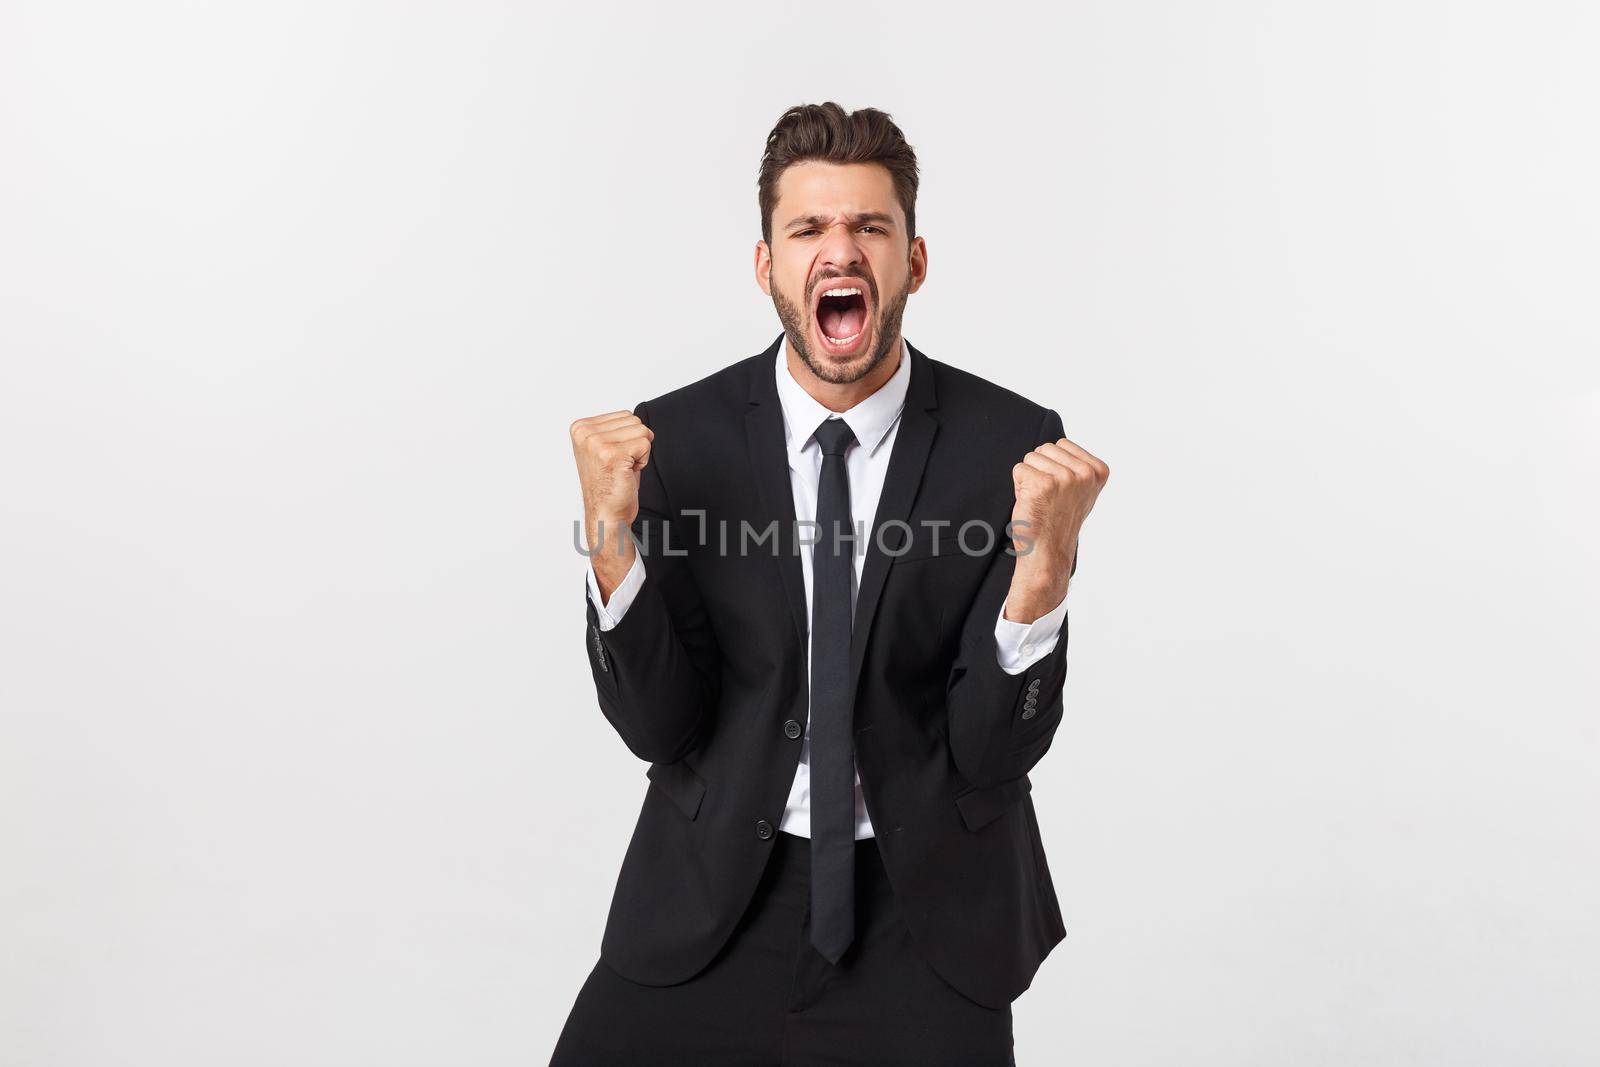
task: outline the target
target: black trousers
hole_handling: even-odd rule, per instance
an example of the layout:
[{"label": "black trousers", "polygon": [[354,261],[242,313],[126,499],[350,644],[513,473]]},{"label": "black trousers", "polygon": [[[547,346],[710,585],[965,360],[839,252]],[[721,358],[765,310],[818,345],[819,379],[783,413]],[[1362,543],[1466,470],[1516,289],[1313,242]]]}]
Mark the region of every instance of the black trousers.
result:
[{"label": "black trousers", "polygon": [[1014,1067],[1011,1007],[990,1010],[957,992],[925,962],[902,918],[873,839],[856,842],[857,919],[855,940],[834,966],[808,943],[810,839],[779,832],[769,864],[746,913],[720,953],[695,977],[674,986],[652,987],[629,981],[599,960],[581,987],[554,1052],[550,1067],[813,1067],[856,1065],[867,1067]]}]

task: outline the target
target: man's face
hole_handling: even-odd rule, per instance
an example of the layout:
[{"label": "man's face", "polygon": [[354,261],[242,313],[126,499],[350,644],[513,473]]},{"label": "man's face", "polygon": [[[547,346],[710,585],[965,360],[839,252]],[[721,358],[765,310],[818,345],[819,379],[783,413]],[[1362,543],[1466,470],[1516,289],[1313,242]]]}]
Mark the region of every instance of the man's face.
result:
[{"label": "man's face", "polygon": [[758,242],[756,268],[758,281],[773,300],[790,345],[811,371],[824,381],[843,384],[862,379],[891,355],[900,338],[901,319],[909,294],[919,288],[926,273],[926,252],[921,237],[908,242],[905,218],[887,168],[876,163],[843,164],[809,161],[788,167],[780,177],[772,220],[772,243]]}]

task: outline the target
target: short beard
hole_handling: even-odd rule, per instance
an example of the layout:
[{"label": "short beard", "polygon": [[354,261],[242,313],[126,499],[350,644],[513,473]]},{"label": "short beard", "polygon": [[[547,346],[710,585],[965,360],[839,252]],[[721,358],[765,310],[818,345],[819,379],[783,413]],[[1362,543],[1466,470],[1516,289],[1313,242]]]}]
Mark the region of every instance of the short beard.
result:
[{"label": "short beard", "polygon": [[875,331],[875,347],[870,358],[854,371],[819,362],[810,349],[804,318],[798,307],[783,296],[776,284],[771,287],[772,299],[790,345],[810,371],[821,380],[834,384],[849,384],[868,376],[888,358],[899,335],[903,315],[909,296],[909,278],[907,284],[891,306],[881,305]]}]

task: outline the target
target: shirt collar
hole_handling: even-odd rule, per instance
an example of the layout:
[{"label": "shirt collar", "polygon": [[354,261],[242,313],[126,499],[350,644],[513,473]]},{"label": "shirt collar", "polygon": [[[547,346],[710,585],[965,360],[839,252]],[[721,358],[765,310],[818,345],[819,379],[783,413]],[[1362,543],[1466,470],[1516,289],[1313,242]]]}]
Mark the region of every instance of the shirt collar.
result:
[{"label": "shirt collar", "polygon": [[[902,337],[900,362],[895,374],[876,391],[839,416],[846,421],[859,444],[869,456],[881,445],[902,411],[909,387],[910,359],[908,342]],[[795,380],[786,363],[787,339],[778,346],[776,357],[776,385],[784,418],[787,448],[791,456],[797,456],[814,438],[814,430],[826,419],[835,414],[818,402]]]}]

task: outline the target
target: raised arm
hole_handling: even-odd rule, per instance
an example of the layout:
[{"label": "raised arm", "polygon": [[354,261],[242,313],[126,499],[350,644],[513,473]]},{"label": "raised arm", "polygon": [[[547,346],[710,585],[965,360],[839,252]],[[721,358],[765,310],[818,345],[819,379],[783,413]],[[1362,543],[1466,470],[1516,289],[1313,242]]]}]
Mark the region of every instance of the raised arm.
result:
[{"label": "raised arm", "polygon": [[[1026,774],[1047,751],[1062,717],[1068,631],[1064,597],[1075,568],[1079,532],[1110,472],[1106,464],[1066,439],[1059,415],[1048,410],[1036,438],[1042,442],[1012,469],[1015,494],[1013,552],[998,551],[964,624],[959,650],[946,688],[950,744],[958,770],[977,787],[992,787]],[[1023,625],[1027,643],[1040,645],[1031,654],[1010,646],[1006,623]],[[1048,629],[1059,618],[1059,632]]]},{"label": "raised arm", "polygon": [[[645,403],[631,414],[621,410],[573,422],[572,439],[583,492],[590,571],[585,577],[586,647],[601,710],[633,753],[652,762],[674,762],[693,748],[709,721],[718,697],[717,648],[708,617],[683,553],[693,525],[670,521],[673,514],[658,467],[649,464],[653,436]],[[595,601],[597,592],[608,614],[602,617]]]}]

